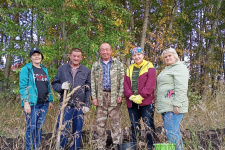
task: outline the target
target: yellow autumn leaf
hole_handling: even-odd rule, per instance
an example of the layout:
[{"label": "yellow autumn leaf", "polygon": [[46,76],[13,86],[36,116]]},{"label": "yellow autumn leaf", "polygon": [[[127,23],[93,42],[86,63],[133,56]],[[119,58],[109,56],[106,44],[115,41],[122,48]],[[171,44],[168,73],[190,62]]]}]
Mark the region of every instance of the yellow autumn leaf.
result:
[{"label": "yellow autumn leaf", "polygon": [[129,53],[130,52],[130,48],[129,47],[125,47],[124,53],[125,55]]},{"label": "yellow autumn leaf", "polygon": [[113,19],[117,18],[117,12],[114,10],[112,10],[111,15]]},{"label": "yellow autumn leaf", "polygon": [[115,22],[116,27],[117,26],[121,25],[122,21],[121,19],[117,19]]},{"label": "yellow autumn leaf", "polygon": [[103,30],[102,24],[99,24],[98,26],[98,30],[100,31],[104,31]]},{"label": "yellow autumn leaf", "polygon": [[10,0],[6,0],[6,1],[11,7],[12,2]]}]

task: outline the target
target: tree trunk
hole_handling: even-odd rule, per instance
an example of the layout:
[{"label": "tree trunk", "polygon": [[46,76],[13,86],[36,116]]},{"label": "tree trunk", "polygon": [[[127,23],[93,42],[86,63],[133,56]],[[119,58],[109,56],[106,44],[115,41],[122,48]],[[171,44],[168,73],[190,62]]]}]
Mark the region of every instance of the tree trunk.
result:
[{"label": "tree trunk", "polygon": [[[175,13],[175,9],[177,4],[176,5],[176,0],[174,2],[174,4],[171,11],[170,18],[171,18],[169,24],[169,28],[167,29],[169,34],[167,35],[170,36],[171,36],[171,32],[173,29],[173,19],[174,21],[173,14]],[[167,40],[165,44],[165,47],[168,47],[166,48],[170,47],[171,43],[171,42]]]},{"label": "tree trunk", "polygon": [[3,87],[3,91],[6,91],[9,87],[9,82],[8,81],[10,73],[11,65],[11,61],[12,57],[10,53],[8,53],[6,59],[6,63],[4,71],[4,76],[5,80],[4,81],[5,83]]},{"label": "tree trunk", "polygon": [[[63,41],[66,42],[67,38],[66,23],[65,21],[61,23],[61,27],[62,31]],[[67,54],[66,56],[67,52],[67,45],[64,45],[64,50],[63,55],[64,53],[63,58],[63,62],[66,63],[68,62],[66,62],[67,60],[67,56],[66,58]],[[63,6],[62,11],[65,12],[65,4],[63,4]]]},{"label": "tree trunk", "polygon": [[[221,0],[219,0],[218,3],[217,8],[216,6],[217,9],[215,11],[215,18],[216,18],[213,22],[212,27],[211,25],[212,35],[210,36],[215,36],[216,34],[216,29],[218,25],[218,12],[221,6]],[[209,40],[209,45],[207,51],[207,55],[212,55],[214,53],[215,39],[214,38]]]},{"label": "tree trunk", "polygon": [[140,43],[142,43],[140,45],[143,49],[145,45],[146,31],[147,33],[148,22],[149,18],[148,20],[149,16],[150,6],[150,3],[151,5],[150,0],[146,0],[145,6],[144,19],[143,27],[142,32],[141,39]]},{"label": "tree trunk", "polygon": [[[210,94],[213,94],[213,90],[214,89],[210,88],[214,86],[215,79],[215,75],[212,71],[212,69],[209,69],[210,60],[213,59],[214,59],[214,52],[215,42],[215,38],[211,38],[208,40],[208,44],[206,48],[206,63],[204,64],[208,65],[206,67],[205,77],[206,76],[204,79],[204,87],[207,87],[204,89],[203,96],[206,96]],[[215,8],[217,9],[213,11],[216,13],[214,14],[215,18],[215,19],[212,24],[211,29],[212,30],[207,32],[211,32],[211,37],[215,37],[216,33],[216,31],[218,24],[218,12],[221,6],[221,0],[218,0],[218,4]],[[209,76],[209,73],[211,77],[207,77]],[[204,98],[207,99],[207,98],[208,97]]]},{"label": "tree trunk", "polygon": [[[135,30],[134,29],[134,22],[133,9],[132,5],[130,3],[130,10],[131,18],[130,16],[131,24],[131,31]],[[132,43],[135,44],[135,39],[136,41],[135,36],[136,35],[132,35],[132,41],[133,39]]]},{"label": "tree trunk", "polygon": [[[4,88],[6,91],[9,87],[9,83],[8,80],[10,75],[11,63],[12,59],[12,55],[11,52],[13,48],[14,50],[15,37],[10,37],[9,46],[9,48],[5,51],[7,51],[7,55],[5,68],[4,71],[4,77],[6,80],[6,84]],[[13,19],[12,20],[16,23],[14,24],[19,24],[19,13],[17,12],[16,11],[13,15]],[[19,8],[19,3],[15,2],[14,5],[15,3],[15,8]]]},{"label": "tree trunk", "polygon": [[33,31],[34,24],[33,26],[34,20],[34,16],[33,7],[31,7],[31,29],[30,33],[31,39],[31,43],[34,44],[34,40]]}]

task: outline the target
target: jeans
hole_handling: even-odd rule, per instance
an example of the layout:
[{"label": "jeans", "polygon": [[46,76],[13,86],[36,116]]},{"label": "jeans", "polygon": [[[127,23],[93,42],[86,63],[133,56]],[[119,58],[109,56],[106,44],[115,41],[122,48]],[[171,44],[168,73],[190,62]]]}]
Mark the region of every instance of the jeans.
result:
[{"label": "jeans", "polygon": [[25,113],[26,121],[26,125],[25,142],[25,150],[38,149],[40,148],[42,132],[42,127],[44,124],[46,116],[49,103],[46,103],[42,104],[37,104],[33,106],[31,106],[31,113],[29,114]]},{"label": "jeans", "polygon": [[147,127],[147,143],[148,149],[152,149],[153,147],[153,143],[155,136],[154,116],[154,104],[144,106],[140,106],[134,103],[132,103],[132,107],[130,108],[128,108],[129,116],[131,121],[132,137],[132,141],[135,142],[137,141],[136,137],[139,136],[140,136],[139,130],[140,128],[140,120],[142,116],[143,121]]},{"label": "jeans", "polygon": [[184,148],[181,134],[180,129],[180,123],[182,119],[184,114],[176,114],[173,112],[165,112],[167,113],[163,113],[162,116],[164,123],[164,127],[166,135],[168,139],[171,143],[175,143],[176,145],[176,150],[184,150]]},{"label": "jeans", "polygon": [[[80,149],[81,137],[81,133],[83,125],[83,119],[84,115],[81,109],[75,107],[68,106],[64,108],[63,123],[61,124],[65,125],[65,128],[62,130],[60,138],[60,147],[63,149],[67,148],[66,147],[68,137],[69,129],[70,131],[71,121],[72,123],[72,129],[73,139],[73,143],[70,149],[73,150],[77,149],[76,150]],[[60,116],[60,113],[59,113],[57,125],[57,131],[59,127]]]}]

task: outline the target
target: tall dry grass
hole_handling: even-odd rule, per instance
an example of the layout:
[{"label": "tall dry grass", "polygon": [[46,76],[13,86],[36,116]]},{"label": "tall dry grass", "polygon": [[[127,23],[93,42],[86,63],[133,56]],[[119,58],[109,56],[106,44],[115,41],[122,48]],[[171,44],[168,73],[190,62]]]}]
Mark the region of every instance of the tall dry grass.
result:
[{"label": "tall dry grass", "polygon": [[[190,99],[190,104],[189,113],[185,114],[183,119],[181,123],[181,130],[184,131],[188,129],[191,133],[191,135],[188,135],[192,138],[188,141],[185,141],[187,149],[200,149],[199,142],[197,136],[198,131],[207,131],[215,129],[223,129],[225,125],[225,104],[224,99],[225,91],[225,87],[223,83],[221,83],[217,91],[212,95],[204,96],[208,99],[202,99],[196,95],[192,93],[189,95]],[[15,138],[19,136],[24,137],[25,133],[25,117],[21,107],[20,106],[20,100],[15,101],[10,99],[10,95],[4,94],[6,95],[0,95],[1,100],[0,103],[0,136]],[[47,133],[51,133],[55,130],[55,126],[58,114],[59,103],[54,101],[54,110],[49,110],[47,115],[45,124],[43,128],[43,134]],[[95,123],[95,113],[96,113],[94,108],[90,108],[92,109],[85,115],[84,121],[84,125],[83,130],[94,131],[96,130]],[[125,101],[124,101],[122,105],[122,128],[124,129],[130,126],[130,122]],[[160,114],[155,113],[155,127],[163,127],[163,122]],[[90,140],[87,146],[87,149],[93,149],[93,144]],[[220,149],[225,149],[225,147],[220,146]],[[164,139],[166,135],[162,135]],[[193,145],[190,147],[187,145]],[[162,142],[167,142],[163,140]],[[109,126],[106,127],[109,129]]]}]

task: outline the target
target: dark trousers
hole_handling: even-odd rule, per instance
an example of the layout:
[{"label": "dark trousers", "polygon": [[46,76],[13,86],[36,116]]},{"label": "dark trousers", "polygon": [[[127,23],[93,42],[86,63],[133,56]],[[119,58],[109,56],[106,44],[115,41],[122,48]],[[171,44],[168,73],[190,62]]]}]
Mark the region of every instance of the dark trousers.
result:
[{"label": "dark trousers", "polygon": [[142,118],[144,123],[146,126],[147,130],[146,135],[147,133],[147,144],[149,149],[153,148],[153,141],[155,137],[155,133],[154,118],[154,104],[144,106],[140,106],[134,103],[132,103],[132,107],[130,108],[128,108],[129,115],[131,123],[132,135],[132,141],[135,142],[138,140],[135,138],[140,136],[140,131],[139,133],[140,127],[140,119]]},{"label": "dark trousers", "polygon": [[[74,107],[66,106],[68,107],[65,107],[63,118],[63,125],[65,125],[65,127],[61,134],[60,139],[60,147],[63,149],[67,148],[66,147],[68,136],[71,124],[73,124],[72,125],[73,143],[70,149],[71,150],[76,150],[80,149],[81,139],[81,133],[83,125],[83,120],[84,116],[82,110]],[[59,127],[60,113],[59,113],[57,125],[57,131]]]}]

